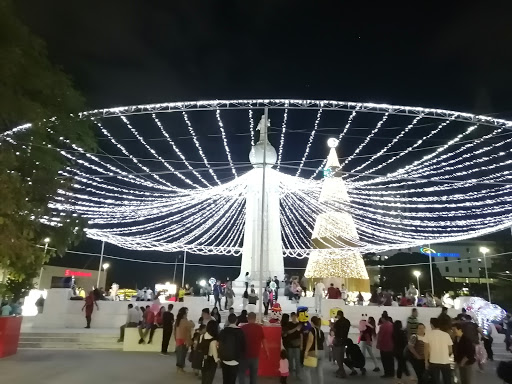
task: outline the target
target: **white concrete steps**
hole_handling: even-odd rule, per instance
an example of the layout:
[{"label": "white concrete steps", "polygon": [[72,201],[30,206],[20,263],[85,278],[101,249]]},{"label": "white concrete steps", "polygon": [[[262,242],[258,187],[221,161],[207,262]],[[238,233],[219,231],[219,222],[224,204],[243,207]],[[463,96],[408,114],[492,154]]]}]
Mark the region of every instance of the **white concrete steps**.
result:
[{"label": "white concrete steps", "polygon": [[117,343],[118,335],[114,334],[96,333],[50,333],[22,333],[20,336],[19,349],[48,349],[71,350],[122,350],[122,343]]}]

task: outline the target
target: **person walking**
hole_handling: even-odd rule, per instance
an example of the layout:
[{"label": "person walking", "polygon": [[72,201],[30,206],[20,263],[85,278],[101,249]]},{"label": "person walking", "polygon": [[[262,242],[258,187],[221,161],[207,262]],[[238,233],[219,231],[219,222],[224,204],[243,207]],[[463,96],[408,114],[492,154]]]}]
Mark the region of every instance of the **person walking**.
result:
[{"label": "person walking", "polygon": [[424,384],[425,362],[425,325],[419,322],[417,328],[417,333],[410,336],[408,346],[409,355],[409,359],[417,377],[417,384]]},{"label": "person walking", "polygon": [[176,319],[174,334],[175,334],[176,348],[176,365],[178,373],[184,373],[185,362],[188,349],[192,343],[191,336],[192,329],[194,328],[194,323],[187,318],[188,312],[188,307],[183,307],[179,309]]},{"label": "person walking", "polygon": [[393,378],[395,373],[394,365],[393,352],[393,325],[388,317],[383,316],[380,320],[381,322],[378,335],[377,336],[377,347],[380,351],[381,361],[383,366],[384,374],[381,378]]},{"label": "person walking", "polygon": [[406,333],[400,320],[396,320],[393,325],[393,353],[395,358],[397,362],[397,367],[396,374],[397,380],[396,384],[401,384],[402,375],[405,374],[408,378],[410,375],[409,370],[408,370],[404,353],[405,349],[408,345],[408,341]]},{"label": "person walking", "polygon": [[220,332],[218,339],[218,350],[219,358],[221,361],[223,380],[223,384],[235,384],[238,375],[240,358],[245,354],[246,348],[246,341],[243,331],[236,325],[237,319],[236,314],[229,314],[228,319],[229,325]]},{"label": "person walking", "polygon": [[374,317],[369,317],[366,323],[366,327],[361,333],[360,337],[360,341],[364,358],[366,359],[367,352],[372,361],[374,366],[373,372],[380,372],[380,368],[378,366],[377,361],[373,352],[373,341],[376,336],[376,323]]},{"label": "person walking", "polygon": [[93,310],[94,310],[94,304],[99,312],[99,308],[96,299],[95,301],[94,293],[91,291],[85,300],[84,307],[83,305],[82,310],[83,312],[85,308],[86,327],[84,328],[88,329],[90,328]]},{"label": "person walking", "polygon": [[222,311],[221,298],[222,293],[222,289],[220,281],[217,281],[213,288],[214,303],[214,307],[216,307],[218,302],[218,307],[220,311]]},{"label": "person walking", "polygon": [[315,294],[314,292],[315,298],[315,309],[316,313],[322,316],[322,303],[324,296],[325,286],[323,282],[319,281],[315,286]]},{"label": "person walking", "polygon": [[261,349],[262,347],[268,359],[268,353],[267,344],[264,335],[262,326],[256,323],[256,315],[253,311],[248,314],[248,324],[242,327],[242,330],[245,337],[246,344],[245,355],[240,361],[238,379],[240,384],[245,384],[245,380],[246,372],[249,370],[250,384],[256,384],[259,362],[259,358]]},{"label": "person walking", "polygon": [[125,329],[128,328],[136,328],[138,325],[139,320],[140,316],[139,311],[135,308],[134,308],[133,304],[129,304],[128,309],[127,316],[125,324],[120,327],[120,337],[117,342],[124,342]]},{"label": "person walking", "polygon": [[455,324],[452,328],[455,338],[453,347],[454,361],[456,365],[456,374],[459,380],[457,381],[461,384],[472,384],[473,382],[474,363],[476,362],[475,354],[475,347],[470,338],[464,335],[463,328],[460,324]]},{"label": "person walking", "polygon": [[308,336],[305,351],[305,358],[309,356],[316,357],[317,361],[316,367],[304,367],[305,376],[307,384],[312,384],[312,373],[314,372],[316,376],[315,381],[316,384],[324,384],[323,369],[324,348],[325,338],[323,331],[321,329],[321,319],[315,315],[311,320],[312,328]]},{"label": "person walking", "polygon": [[346,378],[346,373],[344,367],[344,361],[346,341],[347,341],[350,328],[350,322],[344,315],[343,311],[338,310],[337,315],[337,319],[333,326],[335,332],[335,336],[333,346],[334,357],[338,365],[338,369],[336,373],[336,377]]},{"label": "person walking", "polygon": [[427,335],[425,342],[425,368],[429,370],[434,384],[451,384],[450,356],[452,353],[453,342],[449,334],[439,329],[441,321],[437,318],[431,318],[431,326],[432,330]]},{"label": "person walking", "polygon": [[214,322],[209,321],[206,326],[206,333],[202,335],[199,343],[198,350],[204,354],[204,358],[201,371],[201,384],[212,384],[214,379],[219,359],[218,354],[218,325]]},{"label": "person walking", "polygon": [[162,318],[162,325],[163,333],[162,337],[161,354],[166,356],[168,353],[168,348],[170,340],[172,335],[174,322],[174,315],[172,312],[173,304],[169,304],[166,312],[163,313]]}]

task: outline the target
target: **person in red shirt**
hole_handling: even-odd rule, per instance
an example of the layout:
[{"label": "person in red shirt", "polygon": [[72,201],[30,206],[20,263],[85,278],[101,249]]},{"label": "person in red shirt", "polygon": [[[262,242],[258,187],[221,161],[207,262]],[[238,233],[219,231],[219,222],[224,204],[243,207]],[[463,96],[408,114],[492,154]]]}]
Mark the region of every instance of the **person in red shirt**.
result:
[{"label": "person in red shirt", "polygon": [[262,346],[268,359],[268,351],[266,341],[264,337],[263,328],[262,326],[256,323],[256,315],[253,311],[248,314],[248,324],[244,325],[242,328],[245,338],[246,346],[246,350],[244,358],[240,360],[238,377],[239,381],[239,384],[245,384],[245,374],[247,370],[249,370],[250,384],[256,384],[260,353]]},{"label": "person in red shirt", "polygon": [[377,337],[377,347],[380,351],[382,366],[383,364],[384,373],[383,378],[393,378],[395,373],[394,367],[393,346],[393,325],[388,316],[383,316],[381,319],[382,323],[381,323]]},{"label": "person in red shirt", "polygon": [[[139,343],[140,344],[144,343],[146,337],[150,331],[153,325],[155,320],[155,316],[154,312],[150,310],[150,306],[148,304],[144,313],[143,317],[143,321],[141,325],[139,325],[138,329],[140,338]],[[143,331],[144,328],[144,333]]]},{"label": "person in red shirt", "polygon": [[155,330],[160,327],[161,329],[163,322],[163,313],[165,313],[165,308],[163,305],[155,316],[154,318],[154,322],[151,327],[151,330],[149,336],[148,344],[151,344]]},{"label": "person in red shirt", "polygon": [[337,299],[338,294],[336,288],[335,288],[333,283],[331,283],[329,288],[327,290],[327,298],[330,299]]}]

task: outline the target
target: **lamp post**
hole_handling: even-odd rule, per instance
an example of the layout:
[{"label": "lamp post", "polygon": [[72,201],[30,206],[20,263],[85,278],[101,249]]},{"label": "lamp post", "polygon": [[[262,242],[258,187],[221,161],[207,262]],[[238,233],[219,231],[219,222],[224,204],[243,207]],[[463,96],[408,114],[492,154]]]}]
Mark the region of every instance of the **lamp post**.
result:
[{"label": "lamp post", "polygon": [[[110,264],[108,263],[104,263],[102,266],[105,273],[105,277],[106,275],[108,267],[109,269]],[[100,276],[98,276],[98,286],[99,284]],[[105,288],[106,290],[106,287]]]},{"label": "lamp post", "polygon": [[[46,256],[48,245],[51,240],[49,237],[47,237],[42,241],[45,243],[44,250],[44,256]],[[40,270],[37,287],[40,291],[41,289],[41,280],[44,267],[42,266]]]},{"label": "lamp post", "polygon": [[99,288],[100,280],[101,269],[103,264],[103,259],[105,243],[106,242],[102,241],[101,251],[100,260],[98,271],[97,283],[96,288]]},{"label": "lamp post", "polygon": [[489,282],[487,264],[486,259],[486,255],[489,251],[490,250],[486,247],[481,246],[479,250],[483,254],[484,262],[485,275],[486,279],[487,288],[488,296],[488,300],[491,304],[491,299],[490,286]]},{"label": "lamp post", "polygon": [[416,276],[417,280],[418,298],[420,295],[420,288],[419,277],[421,276],[421,272],[419,271],[415,271],[414,270],[413,275]]}]

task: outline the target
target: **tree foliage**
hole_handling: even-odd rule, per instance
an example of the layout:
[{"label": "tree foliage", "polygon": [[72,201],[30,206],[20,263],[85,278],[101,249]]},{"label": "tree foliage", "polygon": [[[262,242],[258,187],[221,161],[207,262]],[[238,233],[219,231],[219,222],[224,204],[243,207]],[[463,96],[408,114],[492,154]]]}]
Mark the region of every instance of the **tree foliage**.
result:
[{"label": "tree foliage", "polygon": [[[10,0],[0,0],[0,135],[0,221],[0,268],[8,271],[11,281],[22,281],[36,272],[55,253],[50,249],[46,252],[35,245],[43,245],[43,238],[51,238],[50,246],[56,248],[58,253],[63,253],[68,247],[81,239],[84,222],[81,218],[70,215],[59,216],[58,226],[43,224],[44,219],[55,215],[47,206],[59,189],[65,190],[71,187],[72,180],[60,177],[59,171],[71,165],[71,161],[57,151],[64,146],[61,136],[87,150],[93,150],[95,146],[94,136],[88,122],[77,117],[79,112],[85,109],[84,98],[74,89],[70,79],[49,61],[45,44],[28,30],[15,15]],[[4,134],[13,128],[26,123],[33,123],[30,129],[13,134]]]}]

